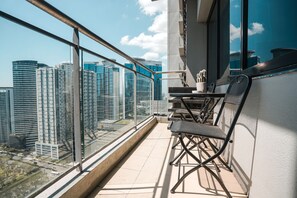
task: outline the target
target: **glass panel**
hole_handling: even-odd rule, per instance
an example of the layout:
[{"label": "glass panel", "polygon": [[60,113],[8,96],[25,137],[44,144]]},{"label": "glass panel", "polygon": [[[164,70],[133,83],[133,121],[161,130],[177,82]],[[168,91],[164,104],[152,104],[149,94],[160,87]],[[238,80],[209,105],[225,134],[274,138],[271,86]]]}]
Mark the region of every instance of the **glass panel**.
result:
[{"label": "glass panel", "polygon": [[117,66],[113,63],[99,58],[84,52],[83,53],[83,71],[81,74],[81,105],[82,112],[83,146],[84,156],[86,157],[110,143],[134,126],[134,111],[124,111],[126,103],[130,103],[131,104],[134,99],[133,84],[132,86],[124,87],[125,83],[124,76],[127,81],[132,74],[133,78],[133,72],[125,71]]},{"label": "glass panel", "polygon": [[142,121],[152,114],[152,84],[151,79],[148,78],[141,75],[137,75],[136,103],[137,107],[137,123],[141,122]]},{"label": "glass panel", "polygon": [[[1,50],[0,57],[1,61],[0,70],[0,172],[0,197],[25,197],[50,181],[56,178],[73,166],[73,157],[72,152],[73,136],[72,121],[73,115],[72,111],[71,78],[67,77],[71,75],[72,69],[69,62],[71,60],[70,47],[8,21],[0,17],[0,24],[1,28],[0,35]],[[10,32],[21,32],[12,37]]]},{"label": "glass panel", "polygon": [[240,62],[241,54],[241,9],[242,3],[241,5],[241,0],[234,0],[230,1],[230,72],[231,74],[235,74],[239,71],[241,70],[241,60]]},{"label": "glass panel", "polygon": [[[220,38],[219,43],[220,41],[219,60],[219,72],[218,77],[220,78],[227,72],[229,71],[229,68],[228,68],[230,60],[229,61],[230,45],[230,5],[229,0],[222,0],[218,1],[220,5],[220,16],[219,18],[220,22],[219,26],[220,30]],[[227,74],[229,75],[229,73],[226,73]]]},{"label": "glass panel", "polygon": [[134,124],[134,117],[135,119],[134,110],[134,93],[135,95],[134,88],[134,74],[133,72],[126,69],[124,69],[124,93],[123,95],[125,96],[123,104],[124,104],[124,120],[128,120],[132,123]]},{"label": "glass panel", "polygon": [[297,18],[296,5],[297,7],[297,1],[287,0],[282,1],[276,0],[267,1],[249,0],[248,37],[248,49],[250,52],[248,56],[248,67],[253,65],[271,60],[289,53],[297,50],[297,41],[296,37],[297,33],[297,23],[295,19]]}]

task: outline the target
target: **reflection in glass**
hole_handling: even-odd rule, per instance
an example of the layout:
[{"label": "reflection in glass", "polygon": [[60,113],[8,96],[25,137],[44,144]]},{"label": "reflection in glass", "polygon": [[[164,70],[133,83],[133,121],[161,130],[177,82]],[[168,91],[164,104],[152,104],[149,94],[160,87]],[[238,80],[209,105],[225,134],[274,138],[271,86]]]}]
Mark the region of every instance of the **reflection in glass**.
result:
[{"label": "reflection in glass", "polygon": [[241,70],[241,60],[240,62],[241,54],[241,11],[242,7],[241,0],[233,0],[231,1],[230,2],[230,72],[231,74],[235,74],[236,72]]},{"label": "reflection in glass", "polygon": [[137,79],[136,98],[136,103],[137,117],[137,121],[138,123],[142,121],[152,114],[152,95],[151,80],[148,78],[141,75],[137,75]]},{"label": "reflection in glass", "polygon": [[[297,1],[287,0],[282,1],[276,0],[267,1],[249,0],[248,27],[248,50],[254,51],[254,55],[255,59],[259,62],[265,62],[273,59],[277,57],[282,56],[296,50],[297,48],[297,41],[296,37],[297,33],[297,24],[296,20],[297,16],[296,8],[297,4]],[[251,60],[250,66],[254,64]]]},{"label": "reflection in glass", "polygon": [[98,58],[85,53],[83,55],[83,60],[88,60],[83,63],[83,72],[81,104],[82,104],[83,136],[83,142],[84,158],[99,150],[119,137],[128,130],[134,126],[134,112],[133,108],[134,94],[134,73],[120,68],[113,63],[106,60],[98,60]]}]

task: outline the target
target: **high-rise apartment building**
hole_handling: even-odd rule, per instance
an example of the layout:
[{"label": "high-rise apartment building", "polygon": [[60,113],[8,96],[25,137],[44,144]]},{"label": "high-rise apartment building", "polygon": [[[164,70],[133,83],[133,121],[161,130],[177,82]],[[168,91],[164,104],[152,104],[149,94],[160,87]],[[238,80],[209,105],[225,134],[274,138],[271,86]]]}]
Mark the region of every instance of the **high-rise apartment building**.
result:
[{"label": "high-rise apartment building", "polygon": [[14,123],[13,99],[13,88],[9,87],[0,87],[0,143],[7,143],[8,141],[9,135],[15,130]]},{"label": "high-rise apartment building", "polygon": [[95,72],[97,77],[97,117],[98,121],[105,120],[119,120],[120,118],[120,72],[119,68],[115,67],[114,64],[107,61],[102,61],[102,65],[98,62],[88,62],[84,63],[84,69]]},{"label": "high-rise apartment building", "polygon": [[[36,83],[37,89],[37,101],[38,123],[38,140],[35,145],[37,155],[49,156],[54,159],[57,159],[71,149],[71,145],[70,143],[73,136],[73,115],[72,111],[73,105],[73,98],[72,69],[72,64],[68,63],[63,63],[54,68],[45,68],[37,69],[37,73],[36,75],[37,79]],[[96,113],[97,105],[96,98],[97,94],[96,81],[96,76],[94,72],[90,71],[83,71],[81,78],[81,96],[83,128],[85,135],[93,134],[97,128],[97,111]]]},{"label": "high-rise apartment building", "polygon": [[85,132],[86,133],[90,135],[95,133],[96,132],[98,123],[97,120],[97,91],[96,74],[92,71],[83,71],[83,75],[80,77],[84,78],[81,81],[81,93],[83,109],[82,112],[83,126],[82,126]]},{"label": "high-rise apartment building", "polygon": [[26,141],[25,145],[27,149],[34,148],[36,142],[38,138],[37,121],[37,116],[36,93],[36,69],[40,67],[47,67],[43,64],[38,64],[38,61],[29,60],[23,60],[19,61],[13,61],[13,77],[14,99],[14,104],[15,126],[15,136],[24,136]]},{"label": "high-rise apartment building", "polygon": [[65,81],[64,79],[65,88],[64,90],[66,103],[65,104],[65,108],[66,114],[65,112],[66,130],[66,140],[68,141],[64,142],[69,145],[68,147],[70,147],[70,145],[68,142],[73,138],[73,87],[72,80],[73,74],[72,76],[73,68],[73,64],[71,63],[62,63],[56,66],[56,67],[63,70],[65,73]]},{"label": "high-rise apartment building", "polygon": [[59,159],[59,148],[62,144],[63,140],[66,140],[66,107],[66,103],[64,89],[65,91],[65,71],[61,69],[51,68],[41,68],[37,70],[36,77],[37,99],[38,136],[38,140],[35,145],[37,155],[42,155],[49,156],[55,159]]}]

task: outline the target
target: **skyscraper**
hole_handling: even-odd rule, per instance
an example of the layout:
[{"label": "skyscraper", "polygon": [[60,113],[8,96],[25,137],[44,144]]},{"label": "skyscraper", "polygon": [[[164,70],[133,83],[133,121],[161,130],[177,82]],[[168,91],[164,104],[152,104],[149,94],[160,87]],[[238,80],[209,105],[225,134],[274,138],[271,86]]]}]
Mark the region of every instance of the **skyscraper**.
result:
[{"label": "skyscraper", "polygon": [[20,136],[25,136],[26,140],[26,148],[33,148],[37,139],[38,134],[37,125],[37,116],[36,93],[36,69],[39,67],[44,67],[47,65],[40,64],[36,61],[30,60],[23,60],[19,61],[13,61],[13,76],[14,98],[14,103],[15,125],[15,135]]},{"label": "skyscraper", "polygon": [[8,138],[11,133],[14,132],[14,120],[13,101],[13,88],[5,87],[0,87],[0,143],[6,143],[8,142]]},{"label": "skyscraper", "polygon": [[72,78],[73,64],[71,63],[62,63],[58,65],[57,64],[57,68],[62,69],[65,73],[65,79],[64,81],[65,85],[65,89],[64,90],[66,103],[65,104],[65,108],[66,114],[65,112],[66,130],[66,143],[73,138],[73,89]]},{"label": "skyscraper", "polygon": [[[133,117],[133,112],[134,114],[133,108],[134,102],[133,104],[134,99],[133,98],[134,92],[133,88],[134,80],[134,75],[132,72],[126,71],[125,74],[125,116],[126,118]],[[144,76],[139,75],[137,79],[137,83],[136,88],[137,92],[136,95],[137,95],[136,100],[136,102],[138,106],[141,102],[145,102],[142,100],[147,100],[148,97],[151,93],[151,87],[148,78],[142,77]],[[162,98],[162,84],[160,78],[162,78],[162,74],[154,74],[154,100],[161,100]],[[139,58],[134,58],[148,68],[156,72],[157,71],[162,71],[162,62],[158,61],[155,61],[147,60]],[[136,66],[136,70],[145,75],[146,76],[151,77],[151,73],[137,65]],[[131,69],[133,68],[133,64],[131,63],[125,63],[125,66]]]},{"label": "skyscraper", "polygon": [[49,156],[55,159],[59,159],[59,148],[66,139],[66,115],[65,84],[65,71],[61,69],[53,68],[41,68],[37,70],[36,76],[37,100],[38,124],[38,140],[35,145],[37,155],[44,155]]},{"label": "skyscraper", "polygon": [[97,78],[97,117],[98,121],[105,120],[119,120],[120,118],[120,75],[119,68],[115,67],[114,64],[107,61],[102,61],[102,65],[98,62],[88,62],[84,63],[84,70],[95,71]]},{"label": "skyscraper", "polygon": [[[73,99],[72,68],[72,64],[68,63],[63,63],[54,68],[42,68],[37,70],[37,101],[38,123],[38,140],[35,145],[37,155],[49,156],[54,159],[58,159],[66,151],[71,149],[71,145],[70,143],[73,136],[73,115],[72,111],[73,105]],[[97,128],[97,111],[96,113],[97,105],[96,98],[97,94],[96,81],[96,76],[94,72],[90,71],[83,71],[81,78],[81,96],[82,112],[81,112],[83,123],[82,128],[86,136],[93,136],[93,135]]]},{"label": "skyscraper", "polygon": [[[162,74],[154,74],[154,100],[162,100],[162,84],[160,78],[162,78]],[[161,71],[162,71],[162,63],[161,61],[157,61],[147,60],[139,58],[136,58],[134,59],[141,63],[146,67],[156,72]],[[150,76],[150,72],[142,68],[137,65],[136,67],[139,72],[147,76]],[[133,64],[131,63],[125,63],[125,66],[132,69],[133,68]]]}]

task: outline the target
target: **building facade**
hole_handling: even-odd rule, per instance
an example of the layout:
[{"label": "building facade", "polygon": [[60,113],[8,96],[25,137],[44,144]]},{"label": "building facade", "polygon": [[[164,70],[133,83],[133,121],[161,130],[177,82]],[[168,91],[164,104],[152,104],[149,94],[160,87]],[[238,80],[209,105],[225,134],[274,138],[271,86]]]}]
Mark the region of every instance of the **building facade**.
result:
[{"label": "building facade", "polygon": [[[147,103],[152,95],[152,84],[149,78],[143,77],[145,76],[137,75],[136,92],[136,101],[138,108],[138,114],[147,114],[151,110],[144,108],[152,105]],[[125,73],[125,117],[132,118],[134,113],[133,109],[134,103],[134,97],[133,99],[134,91],[133,87],[134,81],[134,74],[127,70]],[[162,83],[161,79],[163,74],[154,74],[154,100],[162,100]],[[158,61],[152,61],[139,58],[134,58],[138,61],[144,65],[148,68],[156,72],[162,71],[162,62]],[[139,66],[136,66],[137,71],[148,77],[151,77],[150,72]],[[132,69],[134,65],[131,63],[125,63],[125,67]]]},{"label": "building facade", "polygon": [[115,67],[114,64],[107,61],[102,61],[102,63],[96,62],[88,62],[84,63],[84,69],[90,71],[96,72],[97,100],[97,117],[98,121],[107,120],[113,120],[115,121],[120,119],[120,72],[119,68]]},{"label": "building facade", "polygon": [[[38,140],[35,144],[35,147],[37,155],[48,156],[54,159],[58,159],[63,155],[70,152],[72,148],[73,128],[73,114],[72,108],[73,108],[72,64],[67,63],[63,63],[54,68],[43,68],[37,69],[36,79],[37,93],[38,130]],[[82,127],[86,136],[87,135],[94,134],[97,128],[97,114],[96,110],[97,108],[96,97],[97,93],[96,82],[96,76],[94,72],[90,71],[83,71],[81,78],[81,102],[82,106],[81,119],[83,120]]]},{"label": "building facade", "polygon": [[13,61],[12,66],[13,64],[13,77],[14,99],[14,104],[15,126],[15,136],[25,137],[26,142],[25,145],[26,149],[34,148],[36,142],[38,138],[37,119],[36,89],[36,70],[39,66],[44,67],[46,66],[42,64],[39,65],[37,61],[29,60],[22,60],[20,61]]},{"label": "building facade", "polygon": [[13,133],[15,129],[14,124],[14,118],[13,103],[14,105],[13,96],[13,88],[9,87],[0,87],[0,143],[7,143],[8,141],[9,135]]},{"label": "building facade", "polygon": [[65,91],[65,71],[61,69],[51,68],[41,68],[37,70],[36,77],[37,99],[38,139],[38,140],[35,144],[36,153],[39,155],[50,156],[51,158],[58,159],[59,157],[59,148],[62,144],[63,140],[66,140],[66,113],[66,103],[64,89]]},{"label": "building facade", "polygon": [[83,107],[82,114],[83,125],[82,128],[84,129],[85,135],[92,136],[97,130],[98,123],[97,118],[97,93],[96,74],[92,71],[83,71],[83,73],[81,83],[81,87],[82,109]]}]

